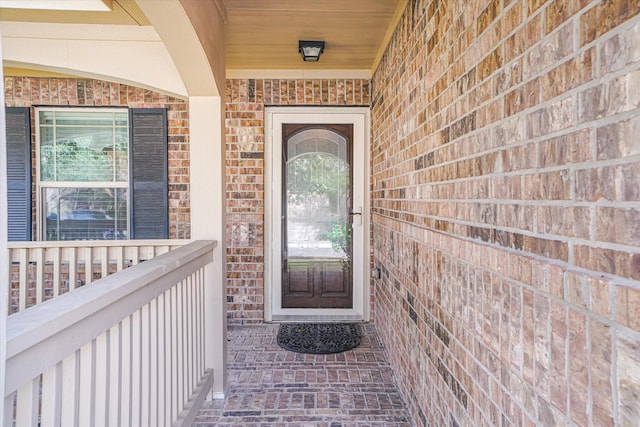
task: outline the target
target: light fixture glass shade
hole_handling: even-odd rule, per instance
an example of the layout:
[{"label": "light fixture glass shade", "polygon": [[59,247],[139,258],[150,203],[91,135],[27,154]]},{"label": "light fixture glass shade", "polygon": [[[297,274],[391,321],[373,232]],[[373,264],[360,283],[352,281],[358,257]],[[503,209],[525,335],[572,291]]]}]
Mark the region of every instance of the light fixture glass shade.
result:
[{"label": "light fixture glass shade", "polygon": [[307,41],[299,40],[299,51],[304,61],[309,62],[318,62],[320,56],[323,52],[325,43],[324,41]]}]

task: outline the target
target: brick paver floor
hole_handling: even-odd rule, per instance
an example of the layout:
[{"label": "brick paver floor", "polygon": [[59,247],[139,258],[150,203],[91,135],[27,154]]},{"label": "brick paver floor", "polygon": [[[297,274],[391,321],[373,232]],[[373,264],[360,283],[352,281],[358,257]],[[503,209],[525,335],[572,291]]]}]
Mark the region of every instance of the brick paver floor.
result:
[{"label": "brick paver floor", "polygon": [[192,427],[230,426],[257,427],[275,426],[356,427],[374,426],[379,427],[412,427],[406,408],[396,388],[392,372],[373,324],[360,325],[363,338],[358,348],[343,353],[327,355],[312,355],[289,352],[279,347],[277,341],[278,324],[265,325],[229,326],[228,393],[226,400],[206,401]]}]

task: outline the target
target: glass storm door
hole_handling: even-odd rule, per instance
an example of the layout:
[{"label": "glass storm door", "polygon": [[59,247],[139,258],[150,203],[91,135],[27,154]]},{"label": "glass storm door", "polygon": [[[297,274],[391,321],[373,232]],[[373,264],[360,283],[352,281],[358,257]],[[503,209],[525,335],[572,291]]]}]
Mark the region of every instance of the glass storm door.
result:
[{"label": "glass storm door", "polygon": [[282,308],[351,308],[353,303],[352,254],[352,154],[353,124],[324,125],[283,124],[282,219]]}]

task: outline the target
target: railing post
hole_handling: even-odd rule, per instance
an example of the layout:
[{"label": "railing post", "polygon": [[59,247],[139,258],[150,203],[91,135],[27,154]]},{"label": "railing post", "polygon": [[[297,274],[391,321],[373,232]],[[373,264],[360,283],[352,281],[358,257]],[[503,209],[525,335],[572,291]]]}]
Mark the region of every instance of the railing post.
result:
[{"label": "railing post", "polygon": [[214,254],[214,262],[205,267],[205,303],[207,308],[205,312],[205,367],[214,370],[214,383],[211,397],[218,398],[224,397],[226,385],[226,285],[225,258],[226,254],[225,225],[225,156],[223,100],[218,96],[196,96],[189,98],[191,181],[191,209],[191,231],[193,239],[216,239],[219,245]]},{"label": "railing post", "polygon": [[207,309],[205,312],[205,351],[206,359],[205,367],[214,369],[214,384],[211,391],[211,398],[224,398],[226,390],[226,350],[227,346],[226,327],[226,305],[224,278],[221,277],[216,259],[223,255],[217,250],[214,259],[214,263],[210,264],[205,267],[205,302]]}]

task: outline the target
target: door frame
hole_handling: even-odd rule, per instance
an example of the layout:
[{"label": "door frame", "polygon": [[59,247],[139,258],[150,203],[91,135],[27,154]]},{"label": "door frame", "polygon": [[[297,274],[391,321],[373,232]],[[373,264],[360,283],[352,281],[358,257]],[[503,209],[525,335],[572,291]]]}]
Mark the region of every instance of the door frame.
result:
[{"label": "door frame", "polygon": [[[370,110],[366,107],[265,107],[265,234],[264,253],[265,260],[264,287],[264,313],[266,322],[289,321],[368,321],[370,317],[370,213],[369,209],[370,143]],[[282,123],[320,124],[335,123],[353,124],[353,210],[361,209],[361,227],[354,227],[353,234],[354,249],[353,268],[353,307],[340,309],[318,309],[282,308],[281,246],[282,148]],[[361,245],[360,255],[355,256],[355,244]],[[357,215],[354,218],[354,225],[358,219]]]}]

